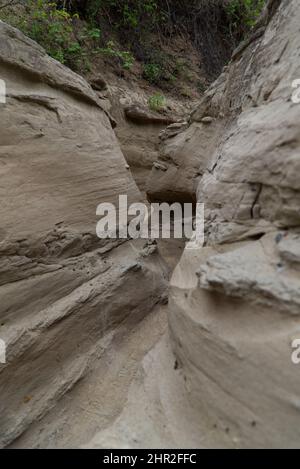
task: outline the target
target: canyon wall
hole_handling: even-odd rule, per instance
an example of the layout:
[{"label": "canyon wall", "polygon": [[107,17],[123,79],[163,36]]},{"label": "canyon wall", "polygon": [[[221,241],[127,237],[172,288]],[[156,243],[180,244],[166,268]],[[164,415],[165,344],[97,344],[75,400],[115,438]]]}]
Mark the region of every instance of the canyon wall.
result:
[{"label": "canyon wall", "polygon": [[131,175],[112,128],[113,121],[103,108],[96,94],[84,79],[49,57],[42,48],[15,29],[0,21],[0,78],[6,82],[7,102],[1,105],[0,148],[0,219],[0,336],[7,346],[7,364],[0,364],[0,442],[1,446],[8,445],[51,409],[63,395],[93,369],[103,353],[103,339],[125,320],[138,322],[165,296],[167,272],[154,244],[100,240],[96,237],[96,208],[102,201],[117,204],[119,194],[127,194],[130,203],[141,201],[142,197]]},{"label": "canyon wall", "polygon": [[[96,236],[96,206],[102,202],[116,203],[119,194],[128,194],[130,202],[142,200],[114,134],[107,104],[83,79],[48,57],[39,46],[12,28],[0,22],[0,78],[7,82],[7,104],[1,105],[0,150],[1,197],[0,260],[0,338],[7,342],[7,363],[0,366],[0,444],[30,447],[151,447],[206,448],[299,447],[300,432],[299,368],[292,362],[293,341],[300,338],[300,105],[293,101],[293,81],[300,78],[299,0],[270,0],[251,36],[234,52],[232,60],[186,121],[172,124],[160,134],[159,160],[155,161],[145,190],[151,200],[205,203],[205,246],[198,250],[186,249],[171,279],[168,310],[169,332],[160,340],[165,324],[161,314],[153,314],[153,306],[166,302],[167,270],[154,242],[100,241]],[[148,142],[140,128],[139,138],[149,153],[140,156],[132,124],[129,131],[123,123],[119,133],[130,164],[144,168],[140,182],[144,188],[146,172],[157,157],[153,134]],[[141,112],[132,105],[126,113],[141,120]],[[120,324],[118,341],[111,348],[110,337]],[[151,310],[144,329],[135,328]],[[137,351],[141,367],[133,365]]]},{"label": "canyon wall", "polygon": [[[236,50],[230,64],[208,91],[200,104],[192,114],[188,128],[167,141],[167,148],[173,147],[172,154],[181,156],[181,163],[177,167],[177,180],[185,180],[190,194],[196,193],[198,202],[205,203],[205,247],[198,251],[186,250],[171,280],[169,323],[172,344],[185,380],[190,402],[199,415],[200,426],[209,446],[244,447],[298,447],[300,437],[299,389],[300,383],[299,369],[292,362],[292,343],[300,334],[300,106],[292,101],[292,82],[300,77],[300,38],[299,33],[300,5],[297,0],[269,1],[260,23],[249,39]],[[199,173],[193,172],[193,186],[185,169],[194,167],[195,154],[199,160]],[[164,186],[157,189],[159,193],[168,191],[170,186],[165,174],[161,176],[165,181]],[[190,136],[197,132],[199,136],[194,142],[195,152],[191,152]]]}]

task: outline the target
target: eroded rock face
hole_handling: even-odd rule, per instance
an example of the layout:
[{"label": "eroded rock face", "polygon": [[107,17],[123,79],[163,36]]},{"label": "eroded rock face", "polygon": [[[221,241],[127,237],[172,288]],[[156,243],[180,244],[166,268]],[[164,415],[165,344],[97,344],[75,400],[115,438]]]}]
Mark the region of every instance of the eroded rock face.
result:
[{"label": "eroded rock face", "polygon": [[138,82],[128,83],[122,87],[115,85],[110,85],[109,90],[106,94],[110,104],[110,111],[114,117],[117,123],[115,131],[123,153],[140,190],[144,193],[146,193],[147,181],[152,169],[153,163],[158,160],[159,150],[159,135],[169,124],[182,121],[188,112],[184,104],[168,96],[167,108],[159,112],[149,110],[149,90],[147,94],[139,85]]},{"label": "eroded rock face", "polygon": [[[199,164],[202,175],[197,188],[197,200],[206,204],[206,247],[199,251],[186,251],[172,279],[170,299],[170,327],[173,346],[184,375],[192,404],[198,410],[202,425],[201,434],[210,434],[209,446],[250,447],[299,447],[300,430],[299,397],[300,371],[292,362],[292,341],[300,336],[300,285],[299,262],[300,202],[300,106],[292,101],[292,81],[300,77],[299,40],[300,3],[296,0],[269,1],[259,30],[254,31],[252,38],[234,54],[232,62],[208,92],[200,105],[192,115],[189,127],[168,141],[167,146],[174,145],[173,155],[180,151],[182,158],[181,166],[192,168],[189,145],[185,136],[200,124],[202,133],[195,139],[195,148],[202,145],[202,134],[208,150],[204,151]],[[185,172],[180,168],[177,178],[185,178]],[[208,116],[214,119],[204,124],[203,119]]]},{"label": "eroded rock face", "polygon": [[[31,446],[45,445],[57,447],[61,444],[60,431],[65,445],[79,444],[85,447],[234,447],[298,447],[300,437],[299,395],[300,377],[298,368],[291,361],[293,339],[300,339],[300,237],[299,164],[300,106],[291,102],[293,80],[300,78],[299,39],[300,6],[297,0],[271,0],[253,36],[234,53],[232,62],[208,91],[188,122],[172,125],[161,135],[162,145],[148,185],[149,196],[155,200],[184,201],[197,200],[206,204],[206,246],[198,251],[186,250],[172,278],[169,302],[169,335],[176,358],[170,351],[168,335],[158,344],[161,325],[157,323],[155,340],[150,340],[151,320],[145,331],[149,353],[144,359],[139,374],[132,370],[133,379],[127,395],[121,395],[122,404],[104,411],[108,401],[102,396],[98,401],[97,392],[104,372],[112,376],[106,382],[106,390],[121,383],[113,376],[124,373],[123,364],[113,364],[117,371],[108,369],[122,346],[107,347],[106,335],[122,322],[121,336],[132,325],[133,317],[142,318],[165,293],[164,267],[154,245],[100,243],[95,236],[95,210],[97,203],[115,201],[119,193],[128,193],[130,200],[140,196],[114,137],[107,112],[101,109],[101,102],[84,81],[47,57],[41,49],[11,28],[0,23],[1,55],[0,77],[8,80],[9,100],[2,110],[0,159],[2,180],[1,268],[0,273],[1,316],[0,337],[8,342],[8,364],[0,368],[1,414],[1,446],[9,445],[36,420],[47,414],[23,440]],[[101,362],[89,395],[92,403],[70,419],[63,411],[68,406],[63,398],[56,414],[47,411],[89,371],[106,351],[107,362]],[[75,395],[77,404],[87,395],[85,385]],[[140,156],[132,152],[125,132],[123,142],[134,160]],[[82,424],[87,432],[85,441],[75,434]],[[133,354],[130,347],[126,366],[130,369]],[[73,435],[67,435],[66,429],[74,423]],[[114,401],[120,400],[119,393],[114,391]],[[145,342],[142,334],[135,332],[141,342]],[[20,47],[24,61],[16,54]],[[102,414],[96,413],[103,403]]]},{"label": "eroded rock face", "polygon": [[104,349],[99,340],[132,315],[139,321],[166,292],[166,270],[155,248],[143,244],[100,241],[96,236],[96,207],[102,202],[117,203],[119,194],[127,194],[130,202],[141,202],[141,195],[129,171],[112,128],[109,115],[101,106],[101,102],[90,86],[80,77],[46,55],[43,49],[16,30],[0,22],[0,78],[7,83],[7,104],[1,105],[0,144],[1,207],[0,250],[0,337],[7,344],[7,363],[0,366],[1,419],[0,446],[8,445],[56,404],[58,400],[92,369]]},{"label": "eroded rock face", "polygon": [[147,181],[146,189],[148,197],[152,200],[175,202],[196,202],[196,194],[197,184],[205,169],[208,157],[217,145],[218,139],[218,134],[221,124],[216,121],[208,124],[204,122],[193,122],[190,126],[186,123],[171,125],[161,133],[161,140],[158,160],[154,164],[150,175]]}]

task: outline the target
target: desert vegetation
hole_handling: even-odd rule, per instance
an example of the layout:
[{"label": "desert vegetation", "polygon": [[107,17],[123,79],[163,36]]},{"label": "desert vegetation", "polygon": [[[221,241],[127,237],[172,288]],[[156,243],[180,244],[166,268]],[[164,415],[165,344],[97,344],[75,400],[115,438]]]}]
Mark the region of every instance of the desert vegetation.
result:
[{"label": "desert vegetation", "polygon": [[208,74],[214,78],[229,58],[234,47],[250,32],[266,0],[175,0],[170,3],[168,0],[42,0],[13,1],[3,0],[0,4],[0,18],[15,26],[44,47],[49,55],[73,69],[84,73],[89,70],[95,56],[103,55],[112,59],[116,65],[126,70],[131,69],[135,61],[141,62],[141,75],[149,83],[164,87],[172,84],[184,70],[185,65],[163,49],[162,45],[171,43],[174,38],[179,36],[189,38],[203,57],[203,62]]}]

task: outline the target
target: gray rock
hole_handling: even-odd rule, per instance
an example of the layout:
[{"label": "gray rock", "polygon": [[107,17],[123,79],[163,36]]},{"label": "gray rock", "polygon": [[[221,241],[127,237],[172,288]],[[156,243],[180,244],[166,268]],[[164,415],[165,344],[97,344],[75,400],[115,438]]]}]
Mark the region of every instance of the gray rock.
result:
[{"label": "gray rock", "polygon": [[209,125],[210,124],[214,121],[214,118],[209,116],[205,116],[207,117],[203,117],[201,120],[202,123],[205,124]]},{"label": "gray rock", "polygon": [[279,243],[278,246],[279,251],[281,258],[291,264],[300,264],[300,236],[296,234],[291,234],[282,238]]},{"label": "gray rock", "polygon": [[[239,448],[268,447],[298,447],[300,422],[298,391],[300,384],[300,376],[291,358],[293,339],[300,339],[300,275],[299,271],[300,251],[299,233],[300,219],[300,107],[291,101],[293,79],[300,76],[299,37],[300,4],[297,0],[269,1],[257,30],[235,53],[229,66],[207,92],[190,119],[189,128],[175,137],[171,154],[173,159],[180,148],[181,162],[178,168],[175,182],[163,181],[175,190],[178,179],[183,178],[185,166],[191,167],[191,154],[199,154],[200,180],[197,190],[197,201],[205,203],[206,246],[196,251],[186,250],[172,278],[169,305],[169,318],[172,345],[185,377],[190,398],[199,422],[199,440],[203,437],[207,446]],[[192,151],[185,137],[205,115],[216,117],[220,114],[224,116],[217,130],[214,123],[204,129],[212,134],[196,135]],[[204,137],[205,149],[201,151]]]},{"label": "gray rock", "polygon": [[157,252],[146,256],[141,242],[122,243],[118,240],[99,240],[96,235],[96,208],[101,202],[117,204],[119,194],[127,194],[130,203],[143,200],[127,166],[109,119],[97,95],[85,80],[48,56],[43,49],[18,31],[0,21],[0,76],[6,83],[8,92],[7,103],[1,107],[0,140],[0,194],[2,202],[0,208],[1,225],[0,236],[0,311],[1,323],[0,338],[7,344],[7,364],[0,364],[0,391],[1,395],[0,416],[0,447],[7,446],[52,409],[64,395],[68,392],[96,366],[103,351],[102,342],[120,325],[136,315],[136,322],[142,319],[166,292],[167,271]]}]

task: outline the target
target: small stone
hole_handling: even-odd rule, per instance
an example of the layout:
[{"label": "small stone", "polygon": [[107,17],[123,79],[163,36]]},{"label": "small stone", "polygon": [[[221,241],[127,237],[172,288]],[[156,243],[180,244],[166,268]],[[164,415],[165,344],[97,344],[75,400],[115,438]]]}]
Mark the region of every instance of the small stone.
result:
[{"label": "small stone", "polygon": [[158,170],[160,170],[166,172],[168,168],[167,166],[163,164],[158,162],[154,162],[153,165],[153,167],[157,169]]},{"label": "small stone", "polygon": [[202,123],[205,124],[211,124],[214,120],[215,119],[209,116],[205,116],[207,117],[203,117],[201,120]]},{"label": "small stone", "polygon": [[30,402],[32,398],[32,396],[28,395],[24,397],[23,401],[25,404]]},{"label": "small stone", "polygon": [[184,126],[189,124],[186,122],[177,122],[172,124],[171,124],[166,128],[169,130],[181,129]]},{"label": "small stone", "polygon": [[91,80],[90,79],[90,84],[93,89],[97,91],[101,91],[107,89],[107,84],[105,80],[102,76],[98,75],[97,77]]}]

